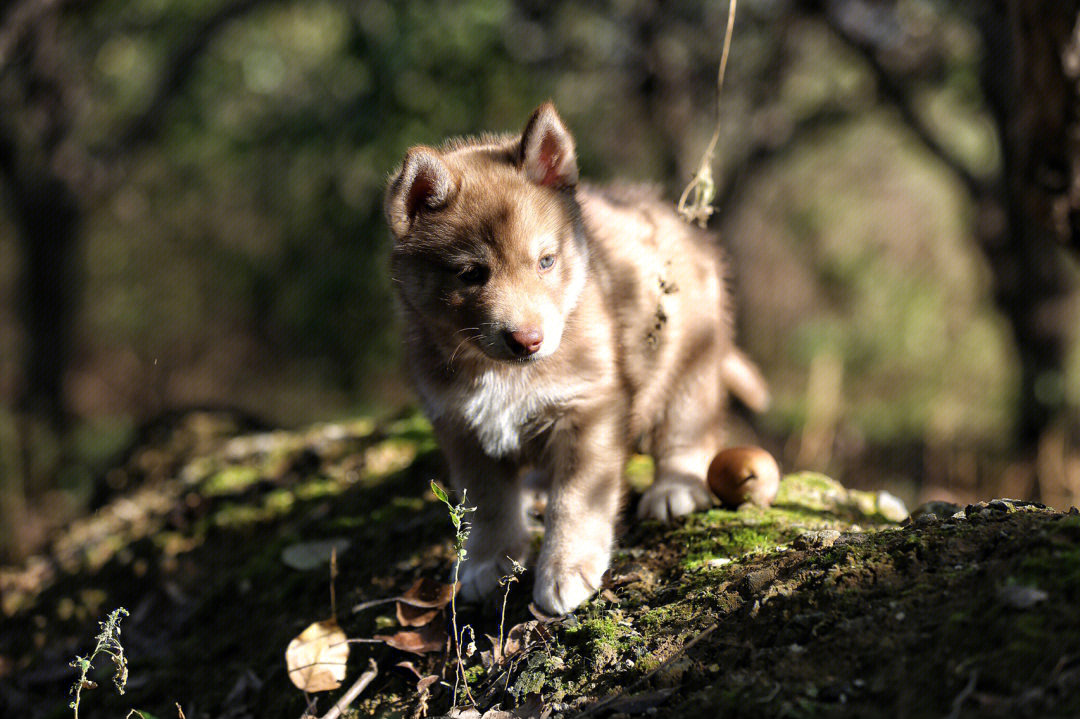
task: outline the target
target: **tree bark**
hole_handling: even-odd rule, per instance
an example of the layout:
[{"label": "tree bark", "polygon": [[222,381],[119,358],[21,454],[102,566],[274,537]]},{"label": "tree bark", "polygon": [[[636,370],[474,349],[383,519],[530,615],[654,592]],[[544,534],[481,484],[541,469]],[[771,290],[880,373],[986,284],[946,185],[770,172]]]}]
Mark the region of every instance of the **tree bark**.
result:
[{"label": "tree bark", "polygon": [[1076,78],[1069,76],[1064,63],[1080,10],[1077,0],[1000,0],[982,7],[978,20],[986,46],[981,78],[985,95],[1000,132],[1003,166],[1001,182],[979,201],[978,239],[994,273],[994,298],[1012,326],[1021,368],[1016,436],[1024,449],[1032,451],[1052,420],[1065,409],[1063,369],[1075,324],[1069,303],[1074,286],[1068,267],[1067,248],[1080,249],[1076,204],[1078,107]]}]

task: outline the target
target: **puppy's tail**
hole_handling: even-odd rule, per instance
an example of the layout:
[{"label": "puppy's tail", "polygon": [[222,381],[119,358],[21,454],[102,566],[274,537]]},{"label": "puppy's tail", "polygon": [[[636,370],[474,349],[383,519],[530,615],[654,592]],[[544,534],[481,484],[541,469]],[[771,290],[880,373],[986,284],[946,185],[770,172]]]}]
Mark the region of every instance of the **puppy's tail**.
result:
[{"label": "puppy's tail", "polygon": [[764,412],[769,406],[771,398],[767,383],[756,364],[739,349],[733,347],[721,362],[721,379],[727,389],[732,394],[750,409],[756,412]]}]

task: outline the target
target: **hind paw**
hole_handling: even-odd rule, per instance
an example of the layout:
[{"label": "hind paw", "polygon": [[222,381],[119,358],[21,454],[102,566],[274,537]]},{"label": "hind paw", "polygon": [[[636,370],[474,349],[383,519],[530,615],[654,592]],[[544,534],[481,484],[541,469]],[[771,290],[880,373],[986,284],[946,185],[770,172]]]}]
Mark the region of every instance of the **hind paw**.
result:
[{"label": "hind paw", "polygon": [[649,518],[667,522],[711,506],[712,497],[705,483],[699,479],[687,477],[673,478],[669,477],[655,482],[643,495],[638,506],[638,518]]}]

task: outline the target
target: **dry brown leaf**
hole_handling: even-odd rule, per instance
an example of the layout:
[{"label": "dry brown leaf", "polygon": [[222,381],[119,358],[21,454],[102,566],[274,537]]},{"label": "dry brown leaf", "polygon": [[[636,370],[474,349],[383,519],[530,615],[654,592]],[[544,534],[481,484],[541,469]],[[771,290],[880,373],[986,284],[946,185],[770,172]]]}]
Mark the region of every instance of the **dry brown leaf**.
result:
[{"label": "dry brown leaf", "polygon": [[455,586],[451,584],[445,584],[429,578],[420,578],[404,593],[398,597],[396,601],[420,608],[441,608],[449,604],[454,594]]},{"label": "dry brown leaf", "polygon": [[417,683],[417,691],[422,692],[431,688],[440,678],[440,676],[435,674],[422,677]]},{"label": "dry brown leaf", "polygon": [[423,654],[443,649],[446,645],[447,635],[445,628],[442,623],[433,623],[416,630],[404,630],[391,635],[377,635],[373,638],[380,640],[397,649],[418,654]]},{"label": "dry brown leaf", "polygon": [[325,621],[313,623],[289,643],[285,654],[289,677],[296,687],[309,693],[332,690],[340,687],[346,673],[346,665],[349,653],[347,637],[333,618]]},{"label": "dry brown leaf", "polygon": [[407,671],[412,673],[419,680],[422,676],[419,671],[411,661],[403,661],[398,663],[394,665]]},{"label": "dry brown leaf", "polygon": [[536,640],[549,641],[552,637],[548,628],[537,620],[530,620],[511,627],[507,632],[502,651],[503,657],[508,658],[516,654]]},{"label": "dry brown leaf", "polygon": [[418,607],[398,601],[396,605],[397,613],[396,611],[398,623],[405,627],[416,627],[423,626],[432,622],[442,611],[441,607],[428,608]]}]

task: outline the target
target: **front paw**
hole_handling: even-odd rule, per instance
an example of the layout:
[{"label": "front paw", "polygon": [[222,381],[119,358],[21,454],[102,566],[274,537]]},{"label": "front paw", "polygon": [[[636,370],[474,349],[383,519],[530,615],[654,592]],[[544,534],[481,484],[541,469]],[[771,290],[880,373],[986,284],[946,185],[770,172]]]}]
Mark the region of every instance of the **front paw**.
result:
[{"label": "front paw", "polygon": [[538,568],[533,594],[534,603],[544,612],[553,616],[561,616],[574,610],[598,591],[604,574],[608,567],[610,553],[606,550],[595,551],[586,557],[576,557],[571,560],[542,559]]},{"label": "front paw", "polygon": [[503,556],[502,561],[494,557],[483,560],[468,559],[462,563],[460,570],[460,582],[459,597],[466,602],[479,601],[490,594],[498,587],[501,578],[513,573],[512,563]]},{"label": "front paw", "polygon": [[638,518],[651,518],[666,522],[712,506],[712,498],[704,481],[693,477],[668,477],[657,480],[643,495],[638,506]]},{"label": "front paw", "polygon": [[470,541],[465,559],[460,566],[460,582],[459,597],[466,602],[478,601],[492,593],[500,586],[500,580],[513,575],[515,562],[524,565],[530,542],[529,535],[523,531],[514,533],[518,538],[510,543],[499,543],[499,549],[493,550],[480,541]]}]

